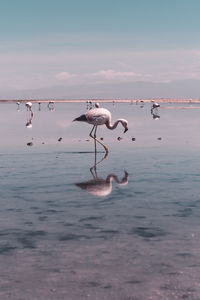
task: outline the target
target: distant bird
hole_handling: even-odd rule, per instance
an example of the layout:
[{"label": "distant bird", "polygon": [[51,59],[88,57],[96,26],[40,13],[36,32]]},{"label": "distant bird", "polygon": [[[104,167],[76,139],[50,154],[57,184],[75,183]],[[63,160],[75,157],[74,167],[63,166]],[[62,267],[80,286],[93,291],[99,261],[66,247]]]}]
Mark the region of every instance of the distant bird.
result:
[{"label": "distant bird", "polygon": [[158,103],[154,102],[152,106],[153,109],[160,107],[160,105]]},{"label": "distant bird", "polygon": [[[111,112],[104,108],[95,108],[90,110],[83,115],[73,120],[74,121],[79,121],[94,125],[89,135],[92,138],[104,147],[104,148],[107,154],[108,152],[108,148],[101,142],[96,138],[97,126],[105,124],[107,128],[112,130],[116,128],[119,122],[120,123],[121,123],[124,128],[125,128],[124,133],[128,130],[128,124],[127,120],[123,119],[118,119],[112,126],[111,123]],[[94,130],[94,135],[92,135],[92,134]]]},{"label": "distant bird", "polygon": [[88,109],[90,109],[91,110],[93,105],[92,102],[93,101],[89,101]]},{"label": "distant bird", "polygon": [[25,104],[28,110],[29,109],[31,112],[32,110],[32,103],[30,102],[26,102],[26,104]]},{"label": "distant bird", "polygon": [[48,106],[50,112],[51,110],[51,113],[54,109],[54,101],[49,101]]}]

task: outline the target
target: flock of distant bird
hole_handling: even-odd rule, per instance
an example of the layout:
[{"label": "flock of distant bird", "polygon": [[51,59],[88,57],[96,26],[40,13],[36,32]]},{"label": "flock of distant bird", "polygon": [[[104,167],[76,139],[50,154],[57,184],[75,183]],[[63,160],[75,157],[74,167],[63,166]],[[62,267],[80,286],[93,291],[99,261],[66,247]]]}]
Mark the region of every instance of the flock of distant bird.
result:
[{"label": "flock of distant bird", "polygon": [[[120,122],[123,127],[124,127],[124,133],[129,130],[128,129],[128,121],[125,119],[119,119],[114,122],[114,124],[111,124],[111,115],[110,111],[104,108],[100,108],[100,107],[99,103],[95,103],[95,108],[93,108],[93,104],[91,101],[87,101],[87,112],[84,114],[74,119],[73,121],[85,122],[86,123],[93,125],[92,129],[90,132],[89,136],[96,142],[103,146],[107,154],[108,150],[107,146],[97,139],[96,135],[98,126],[105,125],[108,129],[113,130],[117,127]],[[27,110],[31,112],[31,117],[29,122],[30,124],[26,123],[28,128],[32,127],[33,112],[32,109],[32,102],[26,102],[25,105],[27,109]],[[160,105],[154,101],[152,101],[151,114],[152,114],[154,119],[160,118],[159,117],[155,112]],[[48,104],[49,109],[52,110],[54,109],[54,102],[50,101]],[[20,102],[17,102],[18,107],[19,109]],[[40,105],[41,103],[39,102],[39,108],[40,110]]]},{"label": "flock of distant bird", "polygon": [[[104,148],[107,154],[108,153],[108,149],[106,145],[105,145],[100,141],[96,138],[97,127],[101,125],[106,125],[107,128],[111,130],[115,129],[118,125],[120,122],[124,128],[124,133],[129,130],[128,129],[128,121],[125,119],[119,119],[115,121],[113,125],[111,123],[111,115],[110,111],[104,108],[100,108],[100,107],[99,103],[95,103],[95,108],[90,107],[90,109],[84,114],[73,120],[74,121],[86,122],[87,123],[93,125],[93,127],[89,135],[90,137],[94,139],[95,142],[97,142],[104,147]],[[153,102],[151,112],[154,116],[154,110],[161,106],[160,105],[154,101]],[[92,103],[90,102],[86,104],[88,104],[92,105]],[[93,134],[94,131],[94,136]]]},{"label": "flock of distant bird", "polygon": [[[28,101],[30,102],[26,102],[25,105],[27,109],[28,110],[32,112],[33,112],[32,109],[32,102]],[[50,111],[53,111],[54,109],[54,101],[49,101],[48,103],[48,107]],[[17,101],[16,103],[18,107],[17,111],[18,109],[18,111],[20,110],[20,106],[21,102]],[[41,109],[41,102],[38,102],[39,108],[40,111]]]}]

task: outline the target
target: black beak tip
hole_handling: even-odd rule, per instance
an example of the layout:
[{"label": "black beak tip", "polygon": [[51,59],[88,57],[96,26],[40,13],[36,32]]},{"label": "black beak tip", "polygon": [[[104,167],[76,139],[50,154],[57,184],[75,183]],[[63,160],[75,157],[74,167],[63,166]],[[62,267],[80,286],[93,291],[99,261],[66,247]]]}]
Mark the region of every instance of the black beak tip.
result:
[{"label": "black beak tip", "polygon": [[124,131],[125,134],[128,130],[127,126]]}]

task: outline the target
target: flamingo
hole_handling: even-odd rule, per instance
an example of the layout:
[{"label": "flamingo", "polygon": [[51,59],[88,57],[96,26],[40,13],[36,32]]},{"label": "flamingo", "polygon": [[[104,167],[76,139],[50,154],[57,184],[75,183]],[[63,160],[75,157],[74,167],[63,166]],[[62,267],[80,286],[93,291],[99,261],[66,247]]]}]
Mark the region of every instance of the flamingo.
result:
[{"label": "flamingo", "polygon": [[27,108],[27,111],[29,109],[32,113],[32,103],[30,102],[26,102],[26,104],[25,104]]},{"label": "flamingo", "polygon": [[[116,128],[119,123],[121,123],[124,128],[125,128],[124,133],[128,130],[128,124],[127,120],[123,119],[117,119],[113,125],[111,123],[111,115],[110,111],[104,108],[96,108],[92,109],[87,112],[79,117],[74,119],[73,121],[79,121],[94,125],[89,135],[92,138],[97,142],[103,146],[107,154],[108,152],[108,148],[101,142],[96,138],[97,127],[100,125],[104,125],[105,124],[108,129],[112,130]],[[92,134],[94,130],[94,135],[92,135]]]},{"label": "flamingo", "polygon": [[49,111],[53,112],[54,108],[54,101],[49,101],[48,105]]},{"label": "flamingo", "polygon": [[161,106],[157,103],[153,101],[151,102],[153,102],[152,107],[154,109],[159,107]]}]

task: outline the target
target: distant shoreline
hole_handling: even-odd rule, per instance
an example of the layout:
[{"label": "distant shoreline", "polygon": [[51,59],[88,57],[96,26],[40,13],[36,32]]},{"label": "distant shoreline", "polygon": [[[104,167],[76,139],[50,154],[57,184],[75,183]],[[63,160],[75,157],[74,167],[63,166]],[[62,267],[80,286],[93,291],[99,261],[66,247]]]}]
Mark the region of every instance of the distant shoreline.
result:
[{"label": "distant shoreline", "polygon": [[24,103],[28,102],[37,103],[47,103],[51,102],[60,103],[85,103],[89,102],[112,103],[150,103],[156,101],[154,102],[163,103],[200,103],[200,99],[169,99],[165,98],[157,99],[152,98],[150,99],[28,99],[24,100],[20,99],[9,99],[11,100],[5,99],[0,99],[0,103],[18,103],[16,102]]}]

